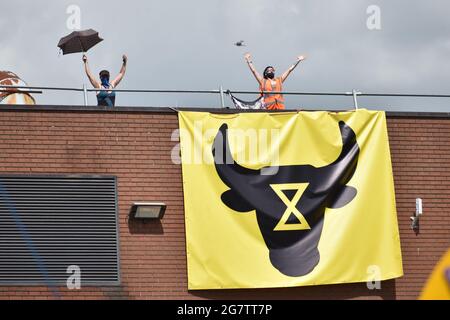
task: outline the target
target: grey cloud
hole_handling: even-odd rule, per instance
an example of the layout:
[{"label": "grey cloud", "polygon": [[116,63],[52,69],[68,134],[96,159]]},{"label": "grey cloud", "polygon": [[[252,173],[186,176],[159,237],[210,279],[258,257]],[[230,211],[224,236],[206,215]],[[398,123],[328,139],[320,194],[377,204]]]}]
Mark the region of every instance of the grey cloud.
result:
[{"label": "grey cloud", "polygon": [[[287,80],[284,89],[290,91],[349,91],[354,88],[367,92],[445,93],[450,79],[450,21],[447,17],[450,7],[449,1],[437,0],[432,2],[397,0],[360,1],[334,0],[301,1],[289,0],[272,1],[268,0],[124,1],[20,1],[2,4],[0,27],[4,30],[0,42],[1,69],[8,69],[17,73],[31,85],[80,86],[88,81],[82,71],[81,54],[60,56],[56,47],[59,38],[70,32],[66,27],[66,7],[72,3],[81,6],[82,28],[95,28],[105,40],[89,52],[90,61],[95,73],[106,67],[113,74],[119,71],[122,53],[127,53],[129,57],[128,73],[119,88],[216,89],[221,85],[234,90],[257,90],[257,85],[242,58],[245,49],[252,52],[256,66],[262,70],[267,64],[275,65],[277,72],[282,72],[293,62],[298,54],[307,54],[308,58]],[[155,94],[120,94],[117,101],[119,105],[172,106],[219,106],[218,96]],[[394,110],[423,110],[448,111],[449,100],[439,99],[360,98],[361,107]],[[314,109],[337,109],[353,107],[351,98],[328,97],[288,96],[287,106]],[[37,97],[38,103],[67,104],[82,104],[82,96],[78,93],[46,93]],[[373,3],[381,8],[382,28],[379,32],[366,29],[366,8]],[[234,41],[244,39],[249,47],[241,48],[233,46]],[[95,104],[95,96],[90,94],[90,103]]]}]

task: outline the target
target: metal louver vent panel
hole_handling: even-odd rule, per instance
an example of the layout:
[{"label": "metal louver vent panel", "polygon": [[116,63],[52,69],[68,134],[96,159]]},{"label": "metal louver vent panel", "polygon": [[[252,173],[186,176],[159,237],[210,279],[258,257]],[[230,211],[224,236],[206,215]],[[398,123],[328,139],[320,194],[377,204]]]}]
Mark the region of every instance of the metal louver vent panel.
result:
[{"label": "metal louver vent panel", "polygon": [[0,175],[0,285],[65,285],[68,278],[67,268],[73,264],[81,269],[81,285],[113,285],[119,283],[118,244],[116,184],[116,178],[111,176],[41,176],[19,175],[8,176]]}]

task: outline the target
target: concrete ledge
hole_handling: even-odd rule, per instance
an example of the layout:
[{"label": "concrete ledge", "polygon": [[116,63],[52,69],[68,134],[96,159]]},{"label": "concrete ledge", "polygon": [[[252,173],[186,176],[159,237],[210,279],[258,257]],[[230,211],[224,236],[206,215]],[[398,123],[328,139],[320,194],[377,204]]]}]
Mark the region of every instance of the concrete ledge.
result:
[{"label": "concrete ledge", "polygon": [[[169,107],[134,107],[130,106],[116,107],[111,107],[64,105],[0,105],[0,111],[19,111],[60,112],[105,112],[112,113],[116,112],[125,113],[149,113],[172,114],[178,111],[199,111],[224,114],[228,114],[254,112],[278,112],[313,111],[318,111],[316,110],[297,110],[293,109],[276,111],[260,110],[251,110],[212,108],[188,107],[181,107],[177,108]],[[392,118],[450,118],[450,112],[434,112],[386,111],[387,117]],[[336,112],[348,110],[320,110],[323,111]]]}]

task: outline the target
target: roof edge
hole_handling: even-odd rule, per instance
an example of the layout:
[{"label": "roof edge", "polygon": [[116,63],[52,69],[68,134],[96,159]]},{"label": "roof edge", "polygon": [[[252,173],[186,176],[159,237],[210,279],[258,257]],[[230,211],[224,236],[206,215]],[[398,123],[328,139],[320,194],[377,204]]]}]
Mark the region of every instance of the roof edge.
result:
[{"label": "roof edge", "polygon": [[[0,105],[0,111],[10,111],[31,112],[35,111],[42,112],[84,112],[131,113],[149,113],[172,114],[176,113],[178,111],[194,111],[218,113],[230,114],[237,113],[260,112],[272,112],[265,110],[249,110],[222,108],[179,107],[177,108],[171,107],[137,107],[127,106],[115,107],[68,105]],[[386,111],[387,117],[396,118],[450,118],[450,112],[428,112],[406,111]],[[347,110],[311,110],[289,109],[287,110],[277,110],[276,112],[310,111],[328,111],[332,112],[349,111]]]}]

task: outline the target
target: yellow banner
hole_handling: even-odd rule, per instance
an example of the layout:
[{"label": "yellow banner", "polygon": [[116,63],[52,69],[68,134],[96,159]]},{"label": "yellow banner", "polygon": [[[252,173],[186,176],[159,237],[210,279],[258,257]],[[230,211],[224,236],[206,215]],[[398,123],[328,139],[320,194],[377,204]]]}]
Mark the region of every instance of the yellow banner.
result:
[{"label": "yellow banner", "polygon": [[205,112],[179,112],[179,118],[184,196],[189,289],[251,288],[282,287],[356,282],[367,282],[369,287],[377,287],[379,281],[399,277],[403,274],[390,153],[384,112],[360,109],[352,112],[306,112],[214,114]]}]

